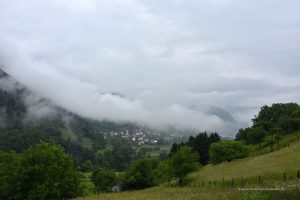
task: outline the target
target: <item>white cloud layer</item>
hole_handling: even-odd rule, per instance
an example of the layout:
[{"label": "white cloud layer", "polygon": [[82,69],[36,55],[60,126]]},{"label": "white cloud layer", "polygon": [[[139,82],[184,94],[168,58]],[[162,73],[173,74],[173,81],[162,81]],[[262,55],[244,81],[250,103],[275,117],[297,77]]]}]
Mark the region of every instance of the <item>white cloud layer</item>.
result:
[{"label": "white cloud layer", "polygon": [[[238,126],[245,126],[261,105],[277,102],[299,102],[300,60],[300,2],[296,0],[247,0],[243,1],[233,0],[112,0],[108,1],[84,0],[0,0],[0,64],[4,65],[7,72],[35,92],[63,107],[84,116],[96,119],[125,120],[137,121],[155,126],[174,125],[183,128],[194,128],[198,130],[220,131],[232,135]],[[235,117],[236,125],[226,122],[218,116],[209,114],[208,107],[220,107],[230,112]],[[106,94],[110,92],[119,92],[127,98]]]}]

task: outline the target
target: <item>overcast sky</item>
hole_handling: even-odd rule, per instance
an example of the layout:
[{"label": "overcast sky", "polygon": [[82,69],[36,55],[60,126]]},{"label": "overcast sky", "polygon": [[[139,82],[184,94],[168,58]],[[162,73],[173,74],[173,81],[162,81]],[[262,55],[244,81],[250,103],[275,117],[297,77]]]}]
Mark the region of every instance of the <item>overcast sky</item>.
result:
[{"label": "overcast sky", "polygon": [[[237,126],[247,126],[259,107],[277,102],[300,102],[300,0],[141,0],[29,0],[0,0],[0,63],[9,74],[38,94],[65,108],[84,116],[96,119],[125,120],[138,121],[157,126],[168,124],[185,128],[189,127],[199,130],[223,131],[229,135],[234,135],[234,128],[219,117],[209,113],[209,107],[218,107],[227,111],[235,118]],[[124,97],[107,94],[111,92],[121,93]]]}]

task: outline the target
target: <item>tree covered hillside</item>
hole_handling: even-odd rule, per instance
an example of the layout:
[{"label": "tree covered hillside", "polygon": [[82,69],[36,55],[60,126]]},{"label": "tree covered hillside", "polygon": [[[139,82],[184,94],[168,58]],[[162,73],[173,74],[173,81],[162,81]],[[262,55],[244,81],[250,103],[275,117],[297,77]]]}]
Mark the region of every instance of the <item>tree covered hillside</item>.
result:
[{"label": "tree covered hillside", "polygon": [[0,150],[7,151],[15,151],[19,153],[42,141],[56,141],[65,148],[66,152],[73,155],[77,164],[81,164],[87,160],[91,160],[94,164],[102,161],[97,158],[96,152],[104,149],[107,142],[104,137],[104,133],[112,131],[125,130],[129,130],[139,129],[138,126],[132,123],[116,123],[108,121],[99,121],[87,119],[65,110],[46,100],[39,97],[21,85],[8,75],[4,71],[0,70]]}]

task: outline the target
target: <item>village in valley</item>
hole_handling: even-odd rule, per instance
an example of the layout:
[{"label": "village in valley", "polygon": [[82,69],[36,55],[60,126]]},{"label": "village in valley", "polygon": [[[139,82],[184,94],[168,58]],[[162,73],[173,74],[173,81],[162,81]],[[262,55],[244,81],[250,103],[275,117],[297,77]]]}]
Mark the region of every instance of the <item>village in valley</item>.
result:
[{"label": "village in valley", "polygon": [[136,130],[128,131],[130,130],[118,131],[114,131],[106,132],[104,135],[105,139],[116,137],[122,137],[122,138],[130,140],[139,145],[156,145],[162,136],[160,133],[155,133],[151,131],[140,129],[134,129]]}]

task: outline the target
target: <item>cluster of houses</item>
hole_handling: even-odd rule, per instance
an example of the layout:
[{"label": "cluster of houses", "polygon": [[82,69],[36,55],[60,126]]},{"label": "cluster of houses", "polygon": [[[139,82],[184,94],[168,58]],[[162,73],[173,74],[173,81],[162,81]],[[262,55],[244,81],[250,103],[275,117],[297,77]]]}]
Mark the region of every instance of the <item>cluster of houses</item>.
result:
[{"label": "cluster of houses", "polygon": [[140,130],[127,131],[129,130],[121,131],[112,131],[108,133],[105,134],[105,138],[120,137],[130,140],[138,144],[138,145],[153,144],[153,145],[157,143],[158,141],[158,140],[153,138],[153,134],[147,133],[146,134],[143,130],[139,129]]}]

